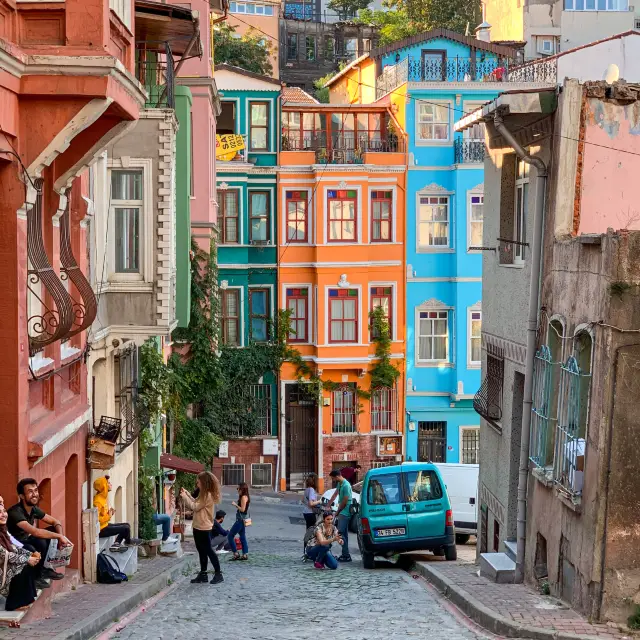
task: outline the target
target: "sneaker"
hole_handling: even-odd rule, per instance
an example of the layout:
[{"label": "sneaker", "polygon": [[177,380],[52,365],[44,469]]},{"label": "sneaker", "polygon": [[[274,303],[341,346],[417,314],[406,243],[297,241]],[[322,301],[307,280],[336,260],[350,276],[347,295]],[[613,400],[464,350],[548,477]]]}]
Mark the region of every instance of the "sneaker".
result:
[{"label": "sneaker", "polygon": [[210,582],[210,584],[218,584],[224,581],[224,579],[222,573],[218,572],[216,572]]},{"label": "sneaker", "polygon": [[223,549],[217,549],[216,552],[216,554],[229,554],[230,552],[230,551]]},{"label": "sneaker", "polygon": [[40,579],[35,580],[35,585],[37,590],[43,590],[49,588],[51,586],[49,582],[42,578],[38,578]]},{"label": "sneaker", "polygon": [[48,568],[44,568],[42,571],[42,577],[46,579],[57,580],[61,580],[64,578],[64,574],[59,573],[52,569]]},{"label": "sneaker", "polygon": [[113,553],[119,553],[127,551],[128,546],[123,543],[114,543],[114,544],[110,546],[109,550]]},{"label": "sneaker", "polygon": [[338,562],[345,563],[352,562],[352,560],[351,556],[342,556],[341,554],[341,556],[337,558]]},{"label": "sneaker", "polygon": [[200,573],[193,579],[191,581],[192,584],[208,583],[208,576],[206,572],[204,573]]},{"label": "sneaker", "polygon": [[314,562],[314,567],[317,569],[324,569],[324,565],[323,564],[318,562]]}]

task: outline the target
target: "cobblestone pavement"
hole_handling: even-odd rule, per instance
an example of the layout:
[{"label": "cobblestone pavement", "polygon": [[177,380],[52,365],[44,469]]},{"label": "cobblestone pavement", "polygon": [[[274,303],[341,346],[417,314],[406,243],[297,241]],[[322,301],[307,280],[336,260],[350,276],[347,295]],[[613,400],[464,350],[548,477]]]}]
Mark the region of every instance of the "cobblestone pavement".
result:
[{"label": "cobblestone pavement", "polygon": [[186,579],[151,609],[142,613],[117,633],[117,638],[124,640],[162,640],[213,637],[229,640],[301,640],[321,637],[330,633],[356,640],[387,640],[434,637],[440,640],[472,640],[488,637],[471,627],[459,616],[453,614],[438,595],[400,569],[389,565],[374,571],[365,571],[356,553],[351,565],[342,565],[337,571],[315,570],[311,564],[301,562],[303,526],[291,523],[301,507],[290,504],[262,505],[255,500],[252,509],[253,526],[248,531],[250,561],[246,562],[229,562],[229,556],[221,556],[225,582],[220,585],[192,585]]}]

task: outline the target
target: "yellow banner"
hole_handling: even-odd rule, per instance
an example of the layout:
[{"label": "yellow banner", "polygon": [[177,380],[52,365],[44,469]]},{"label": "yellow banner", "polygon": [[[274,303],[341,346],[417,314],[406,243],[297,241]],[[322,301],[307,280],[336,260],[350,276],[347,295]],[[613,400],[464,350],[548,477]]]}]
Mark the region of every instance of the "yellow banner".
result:
[{"label": "yellow banner", "polygon": [[216,135],[216,160],[229,161],[233,159],[239,151],[243,150],[245,147],[244,138],[241,135],[229,134],[225,135]]}]

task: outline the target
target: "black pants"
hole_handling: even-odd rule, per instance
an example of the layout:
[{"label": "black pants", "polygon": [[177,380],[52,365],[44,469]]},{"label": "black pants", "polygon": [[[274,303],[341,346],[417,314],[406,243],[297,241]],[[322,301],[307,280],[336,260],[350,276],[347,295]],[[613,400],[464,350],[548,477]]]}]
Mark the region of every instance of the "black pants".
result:
[{"label": "black pants", "polygon": [[116,536],[116,542],[119,543],[125,542],[125,544],[129,544],[131,540],[131,534],[130,525],[127,523],[116,523],[114,524],[109,524],[100,531],[99,536],[101,538]]},{"label": "black pants", "polygon": [[316,523],[316,515],[313,513],[303,513],[304,519],[305,519],[306,527],[308,528],[315,525]]},{"label": "black pants", "polygon": [[33,603],[37,594],[35,583],[37,568],[25,565],[21,572],[13,577],[9,586],[9,592],[6,600],[5,611],[12,611],[29,605]]},{"label": "black pants", "polygon": [[[25,549],[32,552],[39,552],[41,557],[39,562],[34,569],[34,580],[41,578],[51,539],[40,538],[32,536],[29,536],[23,543]],[[55,532],[54,527],[48,527],[47,531]]]},{"label": "black pants", "polygon": [[211,530],[201,530],[193,529],[193,535],[195,544],[199,555],[200,563],[200,569],[202,573],[206,573],[208,566],[208,560],[210,560],[216,573],[220,573],[220,563],[211,543]]}]

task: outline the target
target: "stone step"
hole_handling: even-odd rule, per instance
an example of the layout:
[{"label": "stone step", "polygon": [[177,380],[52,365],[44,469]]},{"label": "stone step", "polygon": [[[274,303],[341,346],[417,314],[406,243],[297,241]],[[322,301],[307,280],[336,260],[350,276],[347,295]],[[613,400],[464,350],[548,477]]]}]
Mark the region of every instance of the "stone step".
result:
[{"label": "stone step", "polygon": [[138,548],[134,546],[127,547],[125,551],[113,552],[109,550],[110,546],[114,543],[116,538],[115,537],[103,538],[99,538],[99,552],[103,552],[115,561],[120,571],[124,573],[129,577],[136,573],[138,564]]},{"label": "stone step", "polygon": [[506,553],[484,553],[480,555],[480,575],[494,582],[503,584],[508,583],[513,583],[515,576],[515,563]]},{"label": "stone step", "polygon": [[505,540],[504,542],[506,555],[515,563],[517,559],[517,541],[511,540]]}]

